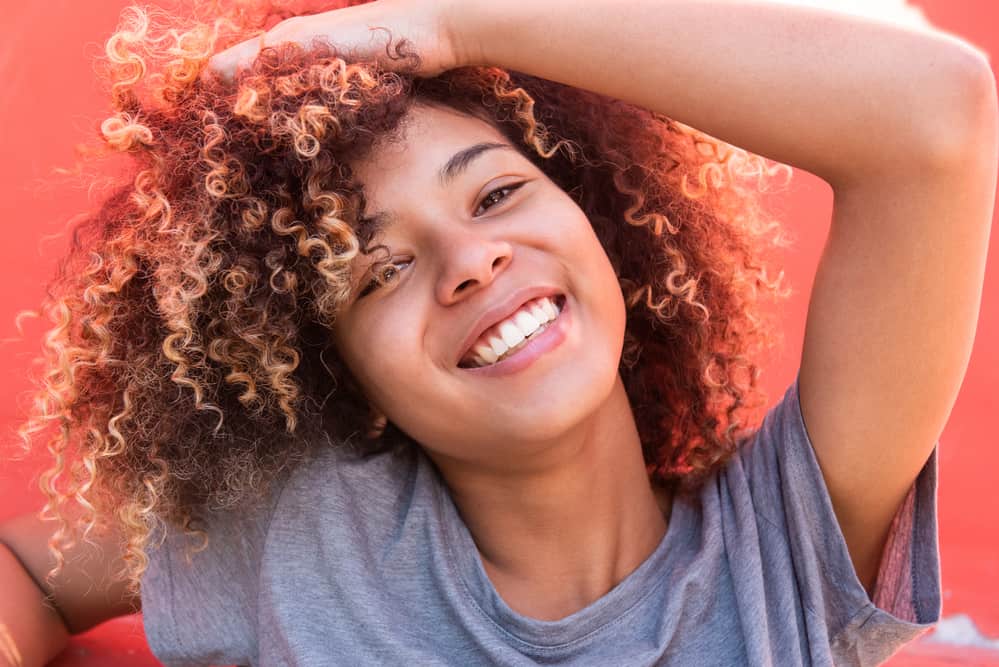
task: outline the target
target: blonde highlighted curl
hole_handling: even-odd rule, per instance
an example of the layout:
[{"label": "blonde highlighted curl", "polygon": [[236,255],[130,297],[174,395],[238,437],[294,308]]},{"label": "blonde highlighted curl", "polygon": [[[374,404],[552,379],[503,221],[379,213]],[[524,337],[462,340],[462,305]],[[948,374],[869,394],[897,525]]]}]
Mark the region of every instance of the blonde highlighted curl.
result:
[{"label": "blonde highlighted curl", "polygon": [[129,7],[102,60],[114,113],[100,124],[100,143],[91,160],[124,154],[130,167],[101,203],[74,225],[72,243],[41,307],[53,324],[43,338],[43,372],[31,414],[18,431],[26,453],[43,435],[53,463],[39,481],[48,500],[42,513],[60,519],[51,547],[57,575],[64,563],[63,551],[98,525],[115,525],[126,539],[126,567],[118,574],[137,592],[156,527],[171,524],[207,545],[210,535],[197,528],[199,512],[248,506],[265,499],[275,481],[322,447],[347,446],[363,456],[417,445],[371,409],[330,341],[329,329],[350,294],[350,267],[379,231],[361,223],[364,195],[352,182],[348,164],[394,133],[413,102],[439,103],[490,121],[586,212],[618,275],[627,308],[627,329],[620,369],[636,418],[652,482],[689,493],[732,456],[765,401],[754,360],[781,336],[759,307],[761,296],[788,296],[763,259],[766,250],[791,244],[778,223],[765,216],[760,196],[774,176],[790,171],[656,113],[573,87],[494,67],[459,68],[425,80],[409,73],[419,56],[395,44],[393,72],[374,63],[345,61],[329,43],[266,48],[249,69],[228,82],[205,70],[211,54],[256,35],[287,16],[360,2],[274,3],[200,2],[189,17]]}]

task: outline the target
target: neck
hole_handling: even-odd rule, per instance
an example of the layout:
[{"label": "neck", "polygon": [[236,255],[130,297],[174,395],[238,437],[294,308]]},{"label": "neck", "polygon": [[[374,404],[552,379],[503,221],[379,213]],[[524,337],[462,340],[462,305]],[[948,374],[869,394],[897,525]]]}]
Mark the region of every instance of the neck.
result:
[{"label": "neck", "polygon": [[445,478],[454,501],[475,542],[485,570],[501,597],[513,610],[540,620],[557,620],[583,608],[607,593],[637,568],[653,552],[665,535],[671,503],[666,493],[651,486],[643,461],[639,436],[623,385],[619,377],[608,399],[594,415],[559,442],[544,468],[514,473],[465,468],[453,459],[442,460],[428,452]]}]

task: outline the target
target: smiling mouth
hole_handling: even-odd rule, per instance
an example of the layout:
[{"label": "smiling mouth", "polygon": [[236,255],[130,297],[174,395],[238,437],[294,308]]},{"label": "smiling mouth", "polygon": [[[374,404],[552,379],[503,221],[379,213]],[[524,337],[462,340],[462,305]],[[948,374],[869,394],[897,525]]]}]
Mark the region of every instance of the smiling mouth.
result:
[{"label": "smiling mouth", "polygon": [[484,359],[476,360],[467,358],[457,365],[460,368],[469,369],[482,368],[499,364],[514,356],[532,341],[541,335],[549,328],[558,322],[565,307],[565,300],[566,298],[564,294],[557,294],[549,297],[558,312],[554,318],[545,322],[528,336],[512,347],[508,348],[498,359],[490,363],[486,363]]}]

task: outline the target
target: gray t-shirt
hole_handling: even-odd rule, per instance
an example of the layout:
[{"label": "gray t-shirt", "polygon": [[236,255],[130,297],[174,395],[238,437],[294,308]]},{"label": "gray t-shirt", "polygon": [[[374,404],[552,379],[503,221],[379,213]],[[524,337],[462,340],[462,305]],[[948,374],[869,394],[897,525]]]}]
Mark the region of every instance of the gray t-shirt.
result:
[{"label": "gray t-shirt", "polygon": [[632,573],[601,598],[564,619],[544,622],[519,614],[502,601],[483,569],[477,550],[436,468],[419,448],[403,458],[384,454],[363,461],[333,449],[297,469],[263,511],[217,514],[209,524],[211,545],[185,565],[183,535],[172,531],[163,547],[152,551],[142,588],[143,624],[153,653],[167,665],[597,665],[876,665],[939,620],[941,601],[936,511],[937,455],[935,448],[895,520],[890,540],[893,557],[884,559],[874,600],[865,592],[854,571],[801,416],[796,378],[753,436],[744,441],[737,455],[693,497],[675,499],[667,532],[655,551]]}]

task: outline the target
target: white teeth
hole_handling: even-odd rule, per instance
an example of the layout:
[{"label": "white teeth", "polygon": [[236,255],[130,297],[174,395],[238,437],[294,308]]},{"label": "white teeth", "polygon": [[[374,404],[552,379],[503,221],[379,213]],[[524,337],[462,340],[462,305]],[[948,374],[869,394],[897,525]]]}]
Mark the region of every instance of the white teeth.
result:
[{"label": "white teeth", "polygon": [[491,336],[488,342],[495,355],[499,356],[503,354],[508,351],[509,347],[502,339],[496,336]]},{"label": "white teeth", "polygon": [[513,318],[501,323],[498,330],[499,336],[489,336],[487,345],[479,343],[473,347],[473,363],[480,367],[494,363],[512,349],[522,346],[527,337],[532,335],[538,328],[543,326],[557,317],[560,312],[550,297],[542,297],[516,313]]},{"label": "white teeth", "polygon": [[539,301],[540,306],[548,316],[550,320],[556,318],[558,314],[558,310],[552,301],[547,296]]},{"label": "white teeth", "polygon": [[473,352],[479,356],[483,360],[488,363],[494,363],[500,355],[494,351],[490,345],[480,345],[473,347]]},{"label": "white teeth", "polygon": [[541,305],[541,300],[531,305],[529,311],[538,322],[544,323],[552,319],[547,311]]},{"label": "white teeth", "polygon": [[520,330],[522,334],[526,337],[535,331],[547,318],[543,318],[539,321],[536,317],[531,314],[528,309],[524,309],[514,315],[513,321]]},{"label": "white teeth", "polygon": [[517,325],[508,320],[500,324],[499,329],[499,333],[504,342],[507,346],[512,348],[524,340],[525,336]]}]

